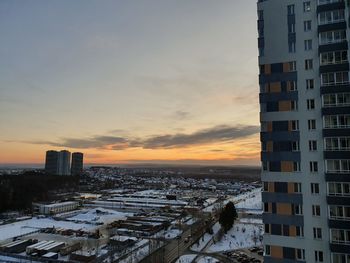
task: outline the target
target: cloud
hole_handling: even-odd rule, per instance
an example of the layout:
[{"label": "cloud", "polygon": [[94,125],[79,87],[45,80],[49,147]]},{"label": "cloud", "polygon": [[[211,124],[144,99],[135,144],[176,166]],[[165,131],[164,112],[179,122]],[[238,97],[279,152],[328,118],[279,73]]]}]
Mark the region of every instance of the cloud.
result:
[{"label": "cloud", "polygon": [[215,143],[219,142],[230,141],[257,133],[259,130],[259,126],[238,126],[234,127],[225,125],[215,126],[215,127],[198,131],[191,134],[185,134],[165,135],[155,136],[145,140],[143,143],[143,148],[149,149],[166,148],[174,148],[202,144]]},{"label": "cloud", "polygon": [[83,139],[73,138],[65,138],[60,141],[62,142],[38,141],[34,141],[28,142],[34,144],[43,144],[60,147],[79,148],[83,149],[94,148],[101,148],[109,150],[124,150],[130,148],[159,149],[163,149],[180,148],[198,145],[215,143],[232,141],[238,139],[250,136],[259,132],[259,126],[249,125],[238,125],[236,126],[221,125],[197,131],[190,134],[179,133],[175,134],[154,135],[147,138],[128,138],[112,136],[107,136],[101,135]]},{"label": "cloud", "polygon": [[190,113],[186,111],[179,110],[174,113],[174,117],[178,120],[182,120],[187,119],[189,118],[191,114]]}]

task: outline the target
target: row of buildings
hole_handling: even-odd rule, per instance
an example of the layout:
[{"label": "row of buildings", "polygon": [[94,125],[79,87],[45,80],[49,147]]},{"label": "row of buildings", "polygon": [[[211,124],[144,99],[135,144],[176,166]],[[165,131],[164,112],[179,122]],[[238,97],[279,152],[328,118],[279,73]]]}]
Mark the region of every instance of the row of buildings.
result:
[{"label": "row of buildings", "polygon": [[263,198],[264,208],[263,221],[265,225],[264,243],[265,247],[264,263],[289,262],[311,262],[350,263],[350,109],[349,48],[350,25],[349,20],[349,1],[337,0],[258,0],[258,28],[260,104],[261,134],[262,149],[261,156],[263,170],[262,179],[264,186]]},{"label": "row of buildings", "polygon": [[50,150],[46,152],[45,169],[46,173],[54,175],[80,175],[83,170],[83,153],[77,152],[71,153],[66,150],[58,151]]}]

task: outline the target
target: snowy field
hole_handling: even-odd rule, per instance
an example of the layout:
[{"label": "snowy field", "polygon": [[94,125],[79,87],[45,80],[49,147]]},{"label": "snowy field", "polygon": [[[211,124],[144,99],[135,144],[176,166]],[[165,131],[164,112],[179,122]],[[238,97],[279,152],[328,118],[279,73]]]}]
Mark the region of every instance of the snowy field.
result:
[{"label": "snowy field", "polygon": [[258,188],[246,193],[241,195],[239,195],[231,199],[235,204],[235,207],[239,209],[251,209],[262,210],[261,188]]},{"label": "snowy field", "polygon": [[215,234],[219,231],[221,227],[219,223],[216,223],[213,227],[213,235],[209,234],[210,233],[205,233],[198,241],[198,243],[196,243],[191,246],[191,250],[194,251],[198,251],[196,252],[202,251],[205,247],[211,240]]},{"label": "snowy field", "polygon": [[237,249],[251,247],[256,246],[260,246],[261,244],[259,237],[263,235],[263,229],[262,225],[247,224],[241,223],[236,223],[233,227],[228,233],[224,235],[221,241],[217,242],[209,247],[206,251],[209,252],[218,252]]}]

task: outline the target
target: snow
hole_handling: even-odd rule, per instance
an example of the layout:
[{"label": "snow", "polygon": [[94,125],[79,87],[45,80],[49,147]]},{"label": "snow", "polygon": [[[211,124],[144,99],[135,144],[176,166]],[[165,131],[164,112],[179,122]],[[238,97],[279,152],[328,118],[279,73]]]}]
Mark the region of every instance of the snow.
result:
[{"label": "snow", "polygon": [[195,259],[197,255],[193,254],[187,254],[189,255],[184,255],[179,258],[175,263],[190,263]]},{"label": "snow", "polygon": [[72,217],[66,219],[66,220],[71,221],[77,221],[89,223],[91,222],[98,223],[108,223],[112,222],[116,220],[121,220],[125,219],[129,216],[130,216],[134,215],[131,213],[127,213],[119,212],[112,210],[102,208],[98,207],[98,208],[86,210]]},{"label": "snow", "polygon": [[219,262],[218,260],[212,257],[206,256],[205,257],[201,257],[195,262],[200,263],[210,263]]},{"label": "snow", "polygon": [[191,250],[194,251],[199,252],[203,250],[211,240],[215,234],[219,231],[221,227],[219,223],[217,222],[213,227],[213,235],[209,234],[210,233],[205,233],[198,241],[198,243],[196,243],[191,246]]},{"label": "snow", "polygon": [[251,209],[262,210],[261,192],[261,188],[257,188],[249,192],[245,193],[241,195],[236,196],[230,200],[233,201],[235,203],[235,207],[238,209]]},{"label": "snow", "polygon": [[171,230],[167,230],[164,234],[164,235],[166,239],[174,239],[176,237],[181,235],[182,233],[182,231],[178,229],[169,229]]},{"label": "snow", "polygon": [[33,218],[31,219],[17,222],[0,226],[0,241],[16,237],[22,235],[31,233],[40,230],[40,229],[52,227],[77,230],[81,229],[86,231],[90,231],[95,229],[97,227],[90,224],[78,223],[71,222],[65,221],[58,221],[51,218]]},{"label": "snow", "polygon": [[261,225],[263,224],[262,219],[254,218],[241,218],[240,221],[242,223],[253,224],[257,224]]},{"label": "snow", "polygon": [[[209,247],[208,252],[215,252],[231,250],[256,246],[262,245],[261,244],[259,237],[263,235],[263,229],[261,225],[243,224],[239,223],[234,225],[232,229],[228,231],[228,233],[223,236],[222,240],[216,243]],[[254,237],[256,239],[254,242]]]}]

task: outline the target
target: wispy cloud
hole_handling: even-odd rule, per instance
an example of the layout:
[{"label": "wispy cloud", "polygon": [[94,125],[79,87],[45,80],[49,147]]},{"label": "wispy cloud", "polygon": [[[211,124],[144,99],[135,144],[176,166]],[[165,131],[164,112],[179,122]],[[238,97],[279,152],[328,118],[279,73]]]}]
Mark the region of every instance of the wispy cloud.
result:
[{"label": "wispy cloud", "polygon": [[144,138],[131,138],[99,135],[88,138],[65,138],[58,142],[42,141],[31,141],[27,143],[42,144],[60,147],[64,147],[84,149],[95,148],[100,148],[112,150],[124,150],[130,148],[159,149],[166,149],[187,147],[196,145],[200,145],[224,142],[232,141],[253,135],[259,132],[259,127],[252,125],[238,125],[236,126],[221,125],[205,129],[199,130],[189,134],[180,133],[174,134],[168,134],[156,135]]}]

